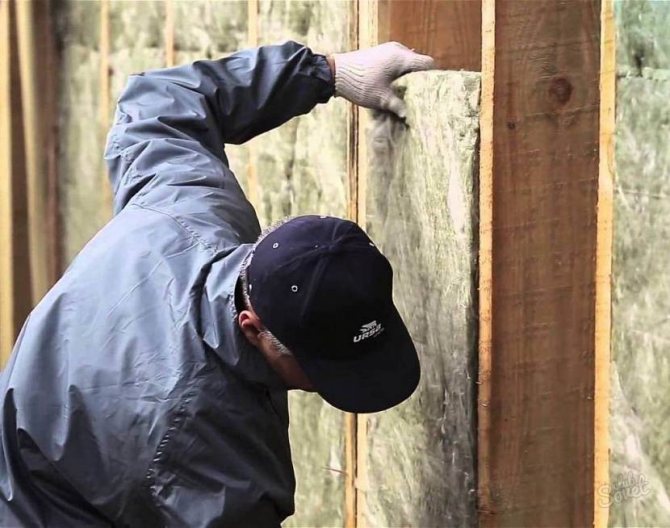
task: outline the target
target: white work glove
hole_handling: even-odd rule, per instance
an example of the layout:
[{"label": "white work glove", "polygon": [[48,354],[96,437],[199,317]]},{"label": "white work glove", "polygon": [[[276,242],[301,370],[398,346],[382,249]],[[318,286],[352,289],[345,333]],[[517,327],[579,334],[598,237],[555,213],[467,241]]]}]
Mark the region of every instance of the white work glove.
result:
[{"label": "white work glove", "polygon": [[429,56],[418,54],[397,42],[389,42],[371,48],[345,53],[332,55],[335,66],[335,95],[340,96],[358,105],[372,109],[389,111],[404,119],[405,115],[405,104],[392,90],[391,83],[397,78],[409,72],[433,69],[434,65],[433,59]]}]

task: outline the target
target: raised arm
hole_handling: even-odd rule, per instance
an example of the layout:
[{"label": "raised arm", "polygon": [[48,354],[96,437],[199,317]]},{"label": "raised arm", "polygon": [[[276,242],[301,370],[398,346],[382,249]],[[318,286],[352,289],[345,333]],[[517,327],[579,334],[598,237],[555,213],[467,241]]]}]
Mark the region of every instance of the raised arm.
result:
[{"label": "raised arm", "polygon": [[334,94],[334,81],[326,58],[295,42],[288,43],[245,50],[219,60],[201,61],[175,68],[155,70],[131,76],[118,102],[114,124],[109,135],[105,154],[115,195],[115,210],[120,210],[148,184],[177,183],[176,178],[190,178],[182,172],[178,160],[189,156],[191,165],[198,168],[200,185],[221,187],[223,178],[230,176],[224,151],[224,143],[241,143],[294,117],[309,112],[318,102],[325,102]]}]

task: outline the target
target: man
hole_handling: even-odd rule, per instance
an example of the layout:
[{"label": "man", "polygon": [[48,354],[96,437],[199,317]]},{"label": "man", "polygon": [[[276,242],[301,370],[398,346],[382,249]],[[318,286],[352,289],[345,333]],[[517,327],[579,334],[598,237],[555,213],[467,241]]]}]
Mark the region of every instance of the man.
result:
[{"label": "man", "polygon": [[241,143],[311,109],[336,94],[363,106],[404,114],[401,100],[394,96],[389,83],[405,72],[431,68],[432,60],[395,43],[327,58],[291,41],[282,45],[242,51],[227,58],[132,76],[121,97],[105,151],[115,196],[115,217],[84,249],[27,320],[0,381],[2,408],[0,455],[0,526],[276,526],[293,511],[294,478],[288,440],[287,388],[314,390],[336,407],[357,413],[384,410],[408,398],[419,381],[419,366],[414,346],[392,300],[392,267],[364,232],[352,222],[330,217],[296,217],[260,236],[257,217],[227,165],[224,143]]}]

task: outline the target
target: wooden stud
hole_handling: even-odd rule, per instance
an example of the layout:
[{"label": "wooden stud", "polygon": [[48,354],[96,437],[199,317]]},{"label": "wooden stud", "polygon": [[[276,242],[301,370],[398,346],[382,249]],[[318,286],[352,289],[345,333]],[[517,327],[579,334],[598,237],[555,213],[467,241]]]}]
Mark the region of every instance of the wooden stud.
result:
[{"label": "wooden stud", "polygon": [[[356,414],[346,413],[344,417],[345,423],[344,437],[345,441],[345,528],[355,528],[358,524],[357,519],[359,506],[357,486],[358,472],[361,467],[358,458],[358,418]],[[348,182],[347,217],[359,224],[361,220],[359,196],[359,174],[360,170],[359,159],[360,130],[359,125],[359,109],[354,105],[350,105],[347,123],[347,164]],[[361,0],[357,0],[351,3],[349,30],[349,42],[351,49],[356,49],[359,45],[359,35],[360,21],[359,17]]]},{"label": "wooden stud", "polygon": [[613,245],[613,188],[615,164],[614,147],[615,127],[616,79],[615,28],[613,9],[613,0],[602,0],[601,13],[599,160],[597,214],[596,222],[597,231],[595,287],[595,338],[594,451],[594,527],[608,527],[609,501],[603,501],[603,496],[609,499],[609,417],[610,399],[611,301]]},{"label": "wooden stud", "polygon": [[40,97],[40,111],[42,115],[43,127],[42,136],[43,168],[46,190],[45,211],[45,226],[48,269],[46,270],[49,288],[59,279],[63,271],[62,264],[63,241],[62,224],[60,210],[58,165],[59,149],[59,60],[52,11],[53,5],[51,0],[44,0],[40,2],[34,2],[36,11],[35,20],[35,31],[38,38],[36,50],[40,58],[39,85],[43,87],[43,92]]},{"label": "wooden stud", "polygon": [[481,0],[384,0],[384,8],[380,13],[380,26],[383,30],[379,40],[397,40],[411,48],[434,57],[438,68],[442,69],[479,71],[481,67]]},{"label": "wooden stud", "polygon": [[[46,158],[48,151],[46,140],[49,136],[50,119],[53,115],[53,109],[44,104],[47,95],[44,91],[48,70],[45,66],[49,46],[39,46],[37,39],[49,39],[45,33],[36,31],[36,17],[44,18],[50,15],[45,11],[46,3],[26,2],[16,2],[16,11],[18,46],[18,59],[20,71],[22,108],[28,213],[29,247],[29,260],[31,283],[32,303],[37,304],[56,278],[49,275],[53,268],[51,261],[53,254],[47,239],[49,232],[47,228],[49,220],[47,205],[49,186],[46,170]],[[39,55],[40,67],[36,62]]]},{"label": "wooden stud", "polygon": [[[357,106],[352,106],[351,135],[352,154],[350,158],[351,164],[350,171],[356,176],[351,180],[355,190],[352,193],[352,209],[355,214],[354,219],[364,228],[366,227],[367,211],[366,203],[367,197],[367,178],[369,158],[367,135],[371,118],[369,111]],[[352,423],[347,435],[355,445],[356,470],[355,487],[355,497],[356,503],[355,520],[357,528],[364,528],[367,524],[366,516],[367,506],[365,494],[368,482],[368,419],[366,415],[357,415]],[[358,0],[357,10],[355,14],[356,36],[356,47],[361,49],[377,45],[379,41],[381,14],[386,13],[386,0]]]},{"label": "wooden stud", "polygon": [[487,526],[588,526],[594,523],[595,442],[596,410],[596,372],[602,359],[596,345],[599,324],[596,305],[597,282],[602,279],[596,266],[600,227],[598,211],[599,189],[599,145],[600,3],[596,1],[537,1],[483,0],[483,76],[481,166],[482,211],[481,246],[482,281],[481,322],[482,341],[479,404],[479,468],[480,524]]},{"label": "wooden stud", "polygon": [[8,357],[14,341],[14,283],[12,279],[13,244],[12,169],[11,83],[10,74],[11,49],[10,40],[10,2],[0,2],[0,139],[0,186],[0,276],[4,277],[0,292],[0,368],[3,367]]},{"label": "wooden stud", "polygon": [[492,435],[489,408],[491,399],[492,331],[493,294],[492,290],[493,196],[493,102],[495,71],[495,2],[483,0],[482,9],[482,47],[481,70],[482,76],[480,116],[480,164],[479,203],[479,335],[478,365],[479,369],[478,384],[478,452],[477,457],[480,515],[482,521],[486,521],[492,501],[489,492],[491,485],[489,450],[489,441]]},{"label": "wooden stud", "polygon": [[0,271],[2,278],[2,287],[0,291],[0,369],[9,357],[15,340],[23,323],[32,307],[32,283],[30,275],[28,211],[22,99],[20,70],[17,58],[19,53],[15,1],[0,2]]}]

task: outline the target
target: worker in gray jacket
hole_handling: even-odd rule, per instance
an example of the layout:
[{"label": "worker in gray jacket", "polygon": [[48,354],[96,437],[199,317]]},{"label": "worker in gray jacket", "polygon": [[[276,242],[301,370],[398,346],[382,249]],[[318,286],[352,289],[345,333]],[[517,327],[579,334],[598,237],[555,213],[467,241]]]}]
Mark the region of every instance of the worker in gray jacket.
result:
[{"label": "worker in gray jacket", "polygon": [[395,43],[325,58],[292,41],[281,45],[245,50],[226,58],[132,75],[120,98],[105,152],[114,193],[115,216],[84,248],[59,281],[29,316],[0,380],[0,526],[52,527],[103,526],[276,526],[294,511],[294,478],[288,438],[287,389],[314,390],[334,406],[350,412],[376,412],[398,404],[413,392],[419,380],[419,365],[414,345],[392,301],[392,270],[387,260],[357,224],[336,217],[308,216],[294,218],[261,234],[257,217],[229,167],[223,145],[242,143],[338,95],[360,105],[403,115],[403,102],[392,93],[390,83],[405,72],[431,68],[432,60]]}]

